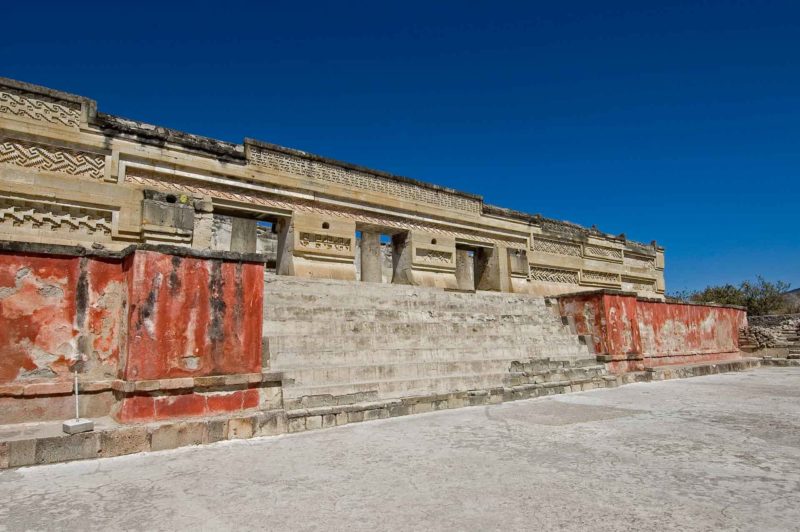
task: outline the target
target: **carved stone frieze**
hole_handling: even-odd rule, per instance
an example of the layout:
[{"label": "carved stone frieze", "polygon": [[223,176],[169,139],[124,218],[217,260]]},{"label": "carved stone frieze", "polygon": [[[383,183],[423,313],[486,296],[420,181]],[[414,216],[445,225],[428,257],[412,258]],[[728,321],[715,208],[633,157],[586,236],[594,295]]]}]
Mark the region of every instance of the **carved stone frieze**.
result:
[{"label": "carved stone frieze", "polygon": [[522,240],[502,239],[495,236],[489,237],[478,232],[456,231],[438,224],[417,222],[406,218],[342,207],[338,209],[326,208],[315,202],[249,190],[246,192],[237,190],[234,184],[227,185],[184,178],[177,176],[161,176],[139,167],[127,167],[125,179],[127,183],[140,185],[144,187],[183,193],[197,197],[209,196],[235,202],[279,209],[312,213],[322,216],[329,216],[348,219],[372,226],[422,231],[504,246],[510,248],[524,248],[527,244]]},{"label": "carved stone frieze", "polygon": [[637,255],[634,255],[626,253],[625,256],[625,264],[629,265],[633,267],[653,271],[651,270],[655,270],[655,258]]},{"label": "carved stone frieze", "polygon": [[614,248],[588,244],[584,244],[584,255],[588,257],[614,261],[622,261],[623,256],[622,254],[622,250]]},{"label": "carved stone frieze", "polygon": [[606,272],[587,270],[582,270],[581,275],[581,281],[588,283],[613,284],[619,284],[620,278],[618,274]]},{"label": "carved stone frieze", "polygon": [[322,234],[317,234],[305,232],[300,232],[299,237],[298,245],[303,248],[321,250],[350,251],[352,246],[352,240],[348,238]]},{"label": "carved stone frieze", "polygon": [[260,148],[252,148],[250,152],[250,163],[286,173],[357,188],[374,192],[383,193],[398,198],[479,214],[481,210],[481,201],[443,190],[437,190],[410,183],[339,166],[324,162],[305,159],[301,157]]},{"label": "carved stone frieze", "polygon": [[0,138],[0,163],[47,171],[63,173],[74,176],[102,180],[104,176],[105,162],[105,156],[98,154],[22,142],[12,139]]},{"label": "carved stone frieze", "polygon": [[73,206],[60,205],[43,201],[25,200],[14,198],[0,197],[0,232],[37,233],[43,230],[52,232],[60,238],[69,237],[76,238],[82,236],[98,240],[106,240],[110,238],[112,231],[110,212]]},{"label": "carved stone frieze", "polygon": [[554,268],[535,266],[531,266],[530,271],[530,279],[533,281],[539,281],[559,283],[573,284],[577,285],[579,283],[578,272],[571,270],[565,270]]},{"label": "carved stone frieze", "polygon": [[44,122],[54,125],[78,129],[81,121],[81,110],[78,104],[58,100],[41,95],[32,95],[6,87],[0,94],[0,113],[28,120]]},{"label": "carved stone frieze", "polygon": [[453,253],[444,251],[421,248],[416,248],[416,262],[431,264],[442,264],[449,265],[453,263]]},{"label": "carved stone frieze", "polygon": [[532,240],[532,250],[534,251],[558,255],[575,256],[581,256],[581,248],[580,244],[569,242],[545,239],[534,236]]}]

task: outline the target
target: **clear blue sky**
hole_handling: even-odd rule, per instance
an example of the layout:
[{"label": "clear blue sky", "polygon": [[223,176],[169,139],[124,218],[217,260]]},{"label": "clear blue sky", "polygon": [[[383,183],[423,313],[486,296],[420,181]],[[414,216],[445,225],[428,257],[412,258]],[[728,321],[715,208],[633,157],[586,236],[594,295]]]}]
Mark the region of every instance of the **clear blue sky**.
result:
[{"label": "clear blue sky", "polygon": [[800,284],[800,2],[785,2],[465,2],[266,2],[250,6],[231,1],[176,9],[169,4],[106,2],[93,8],[74,3],[6,3],[0,41],[0,74],[96,98],[102,111],[235,142],[248,136],[484,195],[486,202],[576,222],[645,242],[656,239],[667,248],[667,286],[669,291],[753,278],[758,274]]}]

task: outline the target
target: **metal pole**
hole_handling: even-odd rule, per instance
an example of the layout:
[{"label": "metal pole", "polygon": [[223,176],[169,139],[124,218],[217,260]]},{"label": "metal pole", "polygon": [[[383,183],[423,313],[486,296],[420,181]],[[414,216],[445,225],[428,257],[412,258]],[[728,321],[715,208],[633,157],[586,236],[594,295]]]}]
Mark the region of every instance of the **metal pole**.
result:
[{"label": "metal pole", "polygon": [[78,375],[77,370],[74,373],[74,386],[75,408],[75,419],[78,420],[80,416],[79,415],[79,407],[78,384]]}]

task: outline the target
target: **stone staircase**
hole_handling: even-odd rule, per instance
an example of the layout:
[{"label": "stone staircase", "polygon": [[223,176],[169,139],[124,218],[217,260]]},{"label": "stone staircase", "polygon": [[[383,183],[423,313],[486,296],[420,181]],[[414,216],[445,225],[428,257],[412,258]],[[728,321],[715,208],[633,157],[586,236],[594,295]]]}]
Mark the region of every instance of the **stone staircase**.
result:
[{"label": "stone staircase", "polygon": [[270,369],[284,374],[283,396],[286,409],[332,406],[432,394],[441,394],[543,383],[600,380],[606,373],[581,341],[541,297],[491,292],[467,293],[389,284],[300,279],[267,274],[265,282],[265,360]]},{"label": "stone staircase", "polygon": [[764,343],[770,355],[785,356],[789,358],[800,358],[800,315],[778,315],[756,316],[748,318],[751,326],[740,332],[740,348],[747,352],[757,352],[765,348]]}]

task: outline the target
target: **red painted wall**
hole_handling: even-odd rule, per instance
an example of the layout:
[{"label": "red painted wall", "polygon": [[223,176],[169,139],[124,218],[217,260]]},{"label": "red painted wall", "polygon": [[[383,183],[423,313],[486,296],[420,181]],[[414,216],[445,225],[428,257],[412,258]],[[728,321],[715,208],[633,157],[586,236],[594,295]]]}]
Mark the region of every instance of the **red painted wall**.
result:
[{"label": "red painted wall", "polygon": [[[261,373],[263,264],[174,255],[139,249],[123,259],[70,256],[17,252],[0,252],[0,423],[62,419],[72,411],[70,365],[82,359],[81,381],[89,383],[117,379],[130,381]],[[260,392],[255,389],[234,390],[224,389],[195,393],[192,389],[161,394],[121,395],[115,411],[120,417],[143,420],[141,409],[152,409],[151,419],[252,408]],[[108,385],[102,391],[84,396],[85,415],[108,415],[115,400]]]},{"label": "red painted wall", "polygon": [[128,354],[122,377],[131,380],[137,380],[261,372],[261,347],[263,283],[263,265],[255,263],[238,263],[174,256],[148,251],[138,251],[132,256],[129,270],[130,310],[128,317]]},{"label": "red painted wall", "polygon": [[611,369],[621,372],[638,370],[658,365],[687,363],[712,360],[720,360],[739,356],[738,329],[746,324],[746,312],[740,308],[669,303],[643,299],[630,295],[600,291],[559,297],[560,313],[573,319],[578,334],[591,336],[596,354],[610,355],[612,359]]},{"label": "red painted wall", "polygon": [[118,365],[120,323],[124,310],[125,288],[120,262],[73,257],[30,254],[0,253],[0,384],[18,380],[67,378],[70,364],[82,357],[85,362],[84,373],[95,378],[114,378]]}]

